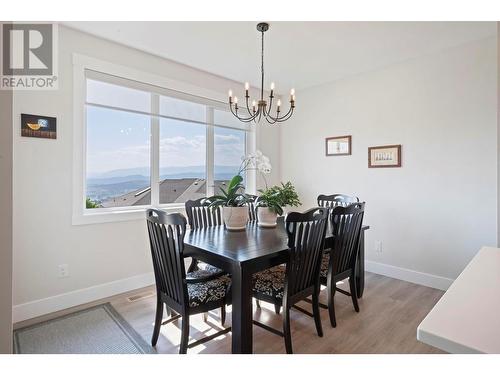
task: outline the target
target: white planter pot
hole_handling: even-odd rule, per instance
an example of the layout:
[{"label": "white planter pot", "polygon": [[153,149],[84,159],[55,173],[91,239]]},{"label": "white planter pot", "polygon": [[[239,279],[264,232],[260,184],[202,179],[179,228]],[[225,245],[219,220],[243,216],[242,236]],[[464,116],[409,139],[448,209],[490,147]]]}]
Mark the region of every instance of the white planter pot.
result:
[{"label": "white planter pot", "polygon": [[242,207],[223,207],[223,217],[225,225],[228,230],[245,230],[248,220],[248,209],[247,205]]},{"label": "white planter pot", "polygon": [[257,211],[258,223],[259,226],[269,228],[276,227],[277,223],[277,215],[276,213],[271,211],[268,207],[258,207]]}]

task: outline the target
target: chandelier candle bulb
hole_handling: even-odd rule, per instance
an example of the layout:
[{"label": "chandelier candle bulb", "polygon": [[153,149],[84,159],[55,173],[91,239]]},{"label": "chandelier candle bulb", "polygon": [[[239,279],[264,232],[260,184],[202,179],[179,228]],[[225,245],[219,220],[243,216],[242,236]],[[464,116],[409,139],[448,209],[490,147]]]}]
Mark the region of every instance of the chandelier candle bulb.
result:
[{"label": "chandelier candle bulb", "polygon": [[270,89],[271,91],[274,90],[275,86],[275,84],[273,81],[270,86]]},{"label": "chandelier candle bulb", "polygon": [[231,98],[232,100],[232,90],[229,90],[228,95],[230,100]]}]

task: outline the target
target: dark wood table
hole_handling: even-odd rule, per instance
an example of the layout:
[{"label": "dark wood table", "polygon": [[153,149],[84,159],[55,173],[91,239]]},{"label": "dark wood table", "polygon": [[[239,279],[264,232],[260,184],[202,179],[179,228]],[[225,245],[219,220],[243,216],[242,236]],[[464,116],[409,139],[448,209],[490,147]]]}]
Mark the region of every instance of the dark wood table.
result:
[{"label": "dark wood table", "polygon": [[[279,218],[277,228],[259,228],[255,222],[250,222],[245,231],[227,231],[224,226],[216,226],[188,231],[185,237],[185,256],[193,256],[200,260],[219,267],[232,275],[232,353],[252,353],[252,274],[257,272],[286,262],[288,258],[287,236],[284,224],[283,218]],[[357,275],[358,297],[362,297],[364,286],[364,231],[370,227],[364,225],[361,236],[359,258],[357,264]],[[332,239],[331,234],[327,234],[326,249]]]}]

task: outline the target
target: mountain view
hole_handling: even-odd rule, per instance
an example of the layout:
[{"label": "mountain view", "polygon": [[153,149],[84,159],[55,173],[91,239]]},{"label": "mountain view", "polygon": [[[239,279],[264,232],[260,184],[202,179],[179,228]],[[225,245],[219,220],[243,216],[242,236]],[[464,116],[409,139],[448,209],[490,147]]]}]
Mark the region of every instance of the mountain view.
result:
[{"label": "mountain view", "polygon": [[[150,172],[148,167],[142,168],[134,168],[114,170],[98,174],[90,174],[87,178],[87,197],[99,205],[108,200],[136,191],[144,190],[150,186]],[[169,180],[173,183],[179,180],[205,180],[206,166],[189,166],[187,167],[169,167],[160,169],[160,181],[168,184]],[[220,181],[226,181],[231,179],[238,171],[239,166],[215,166],[214,171],[214,179]]]}]

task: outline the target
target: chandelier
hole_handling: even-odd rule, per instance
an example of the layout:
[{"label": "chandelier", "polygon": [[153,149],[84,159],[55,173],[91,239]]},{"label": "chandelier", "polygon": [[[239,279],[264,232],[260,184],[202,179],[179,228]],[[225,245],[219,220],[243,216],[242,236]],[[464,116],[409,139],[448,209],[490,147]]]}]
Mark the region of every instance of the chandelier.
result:
[{"label": "chandelier", "polygon": [[245,82],[245,103],[242,115],[238,103],[238,98],[233,96],[232,91],[229,89],[229,103],[230,109],[234,116],[243,122],[260,122],[261,118],[265,118],[269,124],[274,124],[277,122],[283,122],[287,120],[292,116],[295,106],[295,90],[291,88],[289,101],[290,106],[287,112],[283,114],[281,101],[279,98],[276,102],[276,108],[273,115],[272,112],[272,108],[274,96],[274,90],[275,86],[272,82],[270,86],[269,104],[264,98],[264,34],[269,28],[269,23],[260,23],[257,25],[257,29],[261,34],[261,77],[260,100],[257,101],[253,100],[251,106],[249,104],[250,99],[249,92],[249,83]]}]

